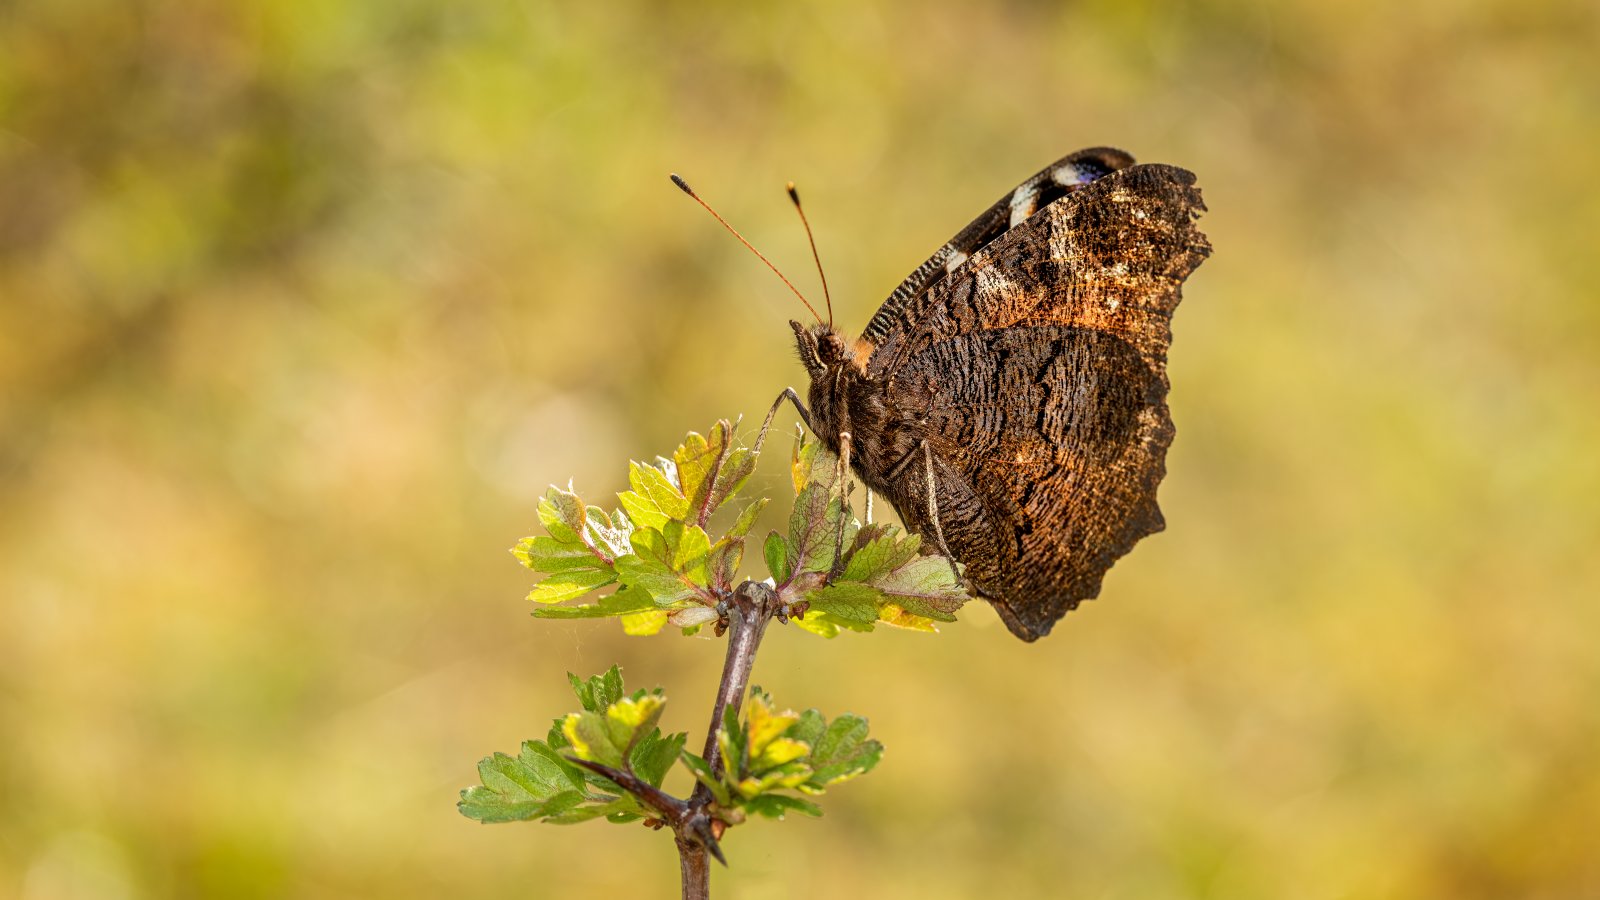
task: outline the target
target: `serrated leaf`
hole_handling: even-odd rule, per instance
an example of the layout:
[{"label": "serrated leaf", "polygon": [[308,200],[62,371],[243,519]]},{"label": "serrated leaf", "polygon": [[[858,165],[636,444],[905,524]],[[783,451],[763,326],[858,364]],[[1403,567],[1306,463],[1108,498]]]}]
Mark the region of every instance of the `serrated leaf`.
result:
[{"label": "serrated leaf", "polygon": [[868,582],[884,593],[886,599],[915,615],[946,621],[954,621],[953,612],[961,607],[967,598],[966,591],[956,579],[946,558],[939,556],[919,556],[892,570],[874,577]]},{"label": "serrated leaf", "polygon": [[820,441],[812,440],[804,429],[797,426],[796,440],[791,456],[791,478],[796,495],[801,494],[806,486],[814,484],[822,486],[825,490],[831,488],[836,479],[837,469],[836,457],[825,449]]},{"label": "serrated leaf", "polygon": [[825,732],[827,723],[819,711],[815,709],[809,709],[799,714],[797,721],[792,725],[786,733],[787,737],[804,742],[814,748]]},{"label": "serrated leaf", "polygon": [[745,709],[744,733],[752,763],[765,752],[768,744],[777,739],[799,720],[799,715],[790,711],[778,712],[773,709],[770,698],[758,688],[753,688]]},{"label": "serrated leaf", "polygon": [[624,633],[633,636],[647,636],[659,633],[666,625],[671,612],[666,609],[656,608],[640,612],[623,615],[621,621]]},{"label": "serrated leaf", "polygon": [[587,593],[615,582],[617,577],[613,571],[597,569],[575,569],[570,571],[553,574],[536,585],[527,596],[528,601],[543,604],[555,604],[574,599]]},{"label": "serrated leaf", "polygon": [[767,769],[756,775],[750,775],[740,779],[734,785],[735,791],[744,798],[751,798],[768,791],[782,789],[797,789],[812,777],[812,769],[802,762],[796,761],[779,766]]},{"label": "serrated leaf", "polygon": [[678,733],[664,737],[659,732],[646,735],[638,741],[629,758],[634,774],[651,785],[659,787],[674,761],[679,758],[687,738],[687,733]]},{"label": "serrated leaf", "polygon": [[766,743],[761,749],[759,755],[751,760],[751,770],[760,772],[784,766],[797,760],[801,760],[810,753],[809,744],[785,737],[780,737]]},{"label": "serrated leaf", "polygon": [[538,514],[543,526],[556,540],[566,543],[578,542],[584,527],[584,505],[575,493],[552,486],[538,505]]},{"label": "serrated leaf", "polygon": [[688,514],[689,502],[676,483],[676,465],[661,459],[656,466],[630,462],[629,482],[632,489],[617,496],[633,525],[642,528],[660,528],[670,521],[683,519]]},{"label": "serrated leaf", "polygon": [[565,602],[617,581],[613,560],[618,554],[627,550],[627,538],[631,525],[624,515],[609,516],[597,507],[585,507],[575,493],[552,487],[539,503],[539,517],[549,535],[524,538],[511,552],[530,569],[551,574],[532,589],[527,598],[533,602],[547,605]]},{"label": "serrated leaf", "polygon": [[494,754],[478,763],[481,785],[462,791],[458,809],[463,815],[485,823],[532,820],[559,813],[584,800],[582,780],[571,765],[555,756],[549,748],[538,742],[529,741],[524,744],[521,754],[515,758],[502,753]]},{"label": "serrated leaf", "polygon": [[707,558],[707,567],[711,580],[711,586],[721,592],[730,591],[743,558],[744,542],[742,538],[734,538],[724,537],[711,548]]},{"label": "serrated leaf", "polygon": [[825,614],[842,624],[846,623],[863,626],[866,630],[870,630],[872,623],[878,619],[879,605],[884,599],[883,594],[873,586],[857,582],[838,582],[806,595],[812,609]]},{"label": "serrated leaf", "polygon": [[914,534],[902,535],[901,530],[892,524],[876,523],[861,528],[851,546],[841,580],[868,581],[880,577],[909,562],[917,556],[921,543],[920,537]]},{"label": "serrated leaf", "polygon": [[574,693],[585,711],[601,713],[624,696],[622,675],[619,666],[614,665],[605,672],[583,680],[569,671],[567,677]]},{"label": "serrated leaf", "polygon": [[705,437],[691,432],[674,455],[681,490],[687,499],[689,512],[685,520],[703,527],[717,510],[740,489],[753,470],[755,459],[749,449],[739,445],[728,420],[719,420]]},{"label": "serrated leaf", "polygon": [[533,617],[549,619],[585,619],[592,618],[625,617],[645,611],[653,611],[657,608],[648,592],[630,586],[601,598],[597,604],[562,607],[537,607],[532,612]]},{"label": "serrated leaf", "polygon": [[563,725],[563,733],[571,747],[573,754],[579,758],[614,767],[621,767],[623,750],[613,743],[604,716],[596,712],[586,711],[567,715]]},{"label": "serrated leaf", "polygon": [[702,528],[673,521],[665,524],[662,529],[642,528],[632,532],[631,541],[635,553],[617,559],[619,577],[625,583],[648,591],[658,606],[669,606],[690,598],[714,601],[715,597],[705,590],[710,583],[707,561],[710,549],[709,537]]},{"label": "serrated leaf", "polygon": [[786,539],[775,531],[769,533],[764,544],[764,554],[766,566],[773,579],[775,584],[782,585],[787,583],[792,576],[792,571],[789,561],[789,549]]},{"label": "serrated leaf", "polygon": [[665,705],[665,699],[658,692],[627,698],[622,698],[608,708],[605,713],[605,723],[611,744],[623,753],[630,753],[637,740],[655,729]]},{"label": "serrated leaf", "polygon": [[740,491],[756,468],[756,456],[751,449],[743,447],[734,447],[724,460],[719,470],[716,484],[711,495],[711,503],[714,511]]},{"label": "serrated leaf", "polygon": [[842,525],[844,532],[843,545],[849,546],[859,526],[847,510],[841,518],[840,498],[831,495],[830,489],[820,484],[814,484],[806,487],[797,499],[790,520],[790,530],[788,538],[791,575],[812,572],[825,572],[831,570],[839,544],[838,536]]},{"label": "serrated leaf", "polygon": [[727,786],[724,782],[713,775],[709,763],[703,758],[688,752],[682,752],[679,758],[699,782],[705,785],[712,793],[713,798],[719,806],[728,807],[733,805],[730,792]]},{"label": "serrated leaf", "polygon": [[824,638],[831,639],[838,636],[842,628],[838,621],[820,610],[813,610],[807,612],[804,616],[790,619],[791,623],[802,629]]},{"label": "serrated leaf", "polygon": [[523,538],[512,551],[513,555],[527,567],[536,571],[552,573],[576,569],[591,569],[597,567],[598,561],[593,551],[586,545],[576,540],[561,541],[551,535]]},{"label": "serrated leaf", "polygon": [[813,793],[819,793],[827,786],[862,774],[876,766],[882,755],[883,747],[878,741],[867,739],[868,725],[866,720],[858,716],[845,714],[829,724],[823,735],[814,746],[809,762],[813,770],[811,777],[801,789]]},{"label": "serrated leaf", "polygon": [[598,507],[590,506],[585,509],[585,528],[583,534],[591,548],[598,553],[613,559],[630,551],[629,539],[633,526],[631,521],[623,511],[619,510],[612,514],[608,514]]},{"label": "serrated leaf", "polygon": [[511,799],[484,786],[472,786],[462,791],[458,803],[458,811],[464,816],[486,824],[538,820],[545,816],[550,800]]},{"label": "serrated leaf", "polygon": [[517,761],[552,790],[560,791],[581,789],[583,782],[580,769],[562,757],[558,751],[544,743],[529,740],[524,742]]},{"label": "serrated leaf", "polygon": [[725,533],[724,538],[741,538],[747,535],[768,503],[770,499],[763,497],[755,500],[745,506],[741,511],[733,524]]},{"label": "serrated leaf", "polygon": [[638,803],[631,797],[625,796],[612,799],[604,803],[593,803],[579,806],[563,814],[549,817],[545,821],[550,824],[567,825],[576,824],[598,818],[616,816],[639,816],[642,811]]},{"label": "serrated leaf", "polygon": [[781,794],[767,793],[744,800],[741,805],[747,812],[773,819],[782,819],[789,812],[795,812],[814,817],[820,817],[823,811],[815,804],[801,798]]},{"label": "serrated leaf", "polygon": [[599,677],[599,686],[594,690],[594,695],[597,706],[595,711],[600,711],[620,701],[624,695],[624,683],[619,665],[614,665]]}]

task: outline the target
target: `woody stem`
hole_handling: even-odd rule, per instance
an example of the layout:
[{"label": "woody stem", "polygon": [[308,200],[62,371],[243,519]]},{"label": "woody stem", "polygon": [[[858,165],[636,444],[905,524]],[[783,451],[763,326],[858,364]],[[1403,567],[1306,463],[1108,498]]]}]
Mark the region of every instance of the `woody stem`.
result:
[{"label": "woody stem", "polygon": [[[715,701],[703,755],[714,776],[720,777],[724,766],[717,735],[729,710],[737,715],[752,672],[756,653],[768,624],[781,606],[777,592],[763,583],[745,581],[727,599],[729,625],[727,650],[719,690]],[[710,855],[723,861],[716,839],[717,826],[713,826],[708,810],[713,799],[710,789],[698,782],[681,819],[673,823],[679,849],[684,900],[709,900]]]}]

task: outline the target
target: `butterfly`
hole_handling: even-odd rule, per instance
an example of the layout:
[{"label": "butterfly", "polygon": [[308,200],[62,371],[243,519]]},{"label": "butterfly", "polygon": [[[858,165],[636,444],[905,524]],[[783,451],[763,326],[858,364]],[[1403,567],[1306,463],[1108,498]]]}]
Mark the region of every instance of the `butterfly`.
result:
[{"label": "butterfly", "polygon": [[828,323],[790,323],[809,379],[809,410],[791,390],[786,392],[808,427],[874,492],[890,501],[906,525],[962,564],[968,588],[991,603],[1012,633],[1028,642],[1046,635],[1064,614],[1099,594],[1105,573],[1143,537],[1165,528],[1156,497],[1174,431],[1166,400],[1170,322],[1186,278],[1211,252],[1195,221],[1205,208],[1191,172],[1170,165],[1139,165],[1120,149],[1090,148],[1068,155],[1029,178],[986,210],[916,269],[889,295],[857,339],[851,340]]}]

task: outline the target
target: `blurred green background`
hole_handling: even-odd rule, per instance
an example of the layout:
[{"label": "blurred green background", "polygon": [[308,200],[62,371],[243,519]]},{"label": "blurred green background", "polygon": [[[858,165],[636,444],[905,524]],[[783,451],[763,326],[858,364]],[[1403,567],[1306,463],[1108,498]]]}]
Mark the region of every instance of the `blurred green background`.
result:
[{"label": "blurred green background", "polygon": [[[714,889],[723,897],[1460,898],[1600,897],[1600,244],[1600,8],[1590,2],[1008,3],[650,3],[10,0],[0,18],[0,897],[675,897],[672,842],[639,827],[476,826],[453,809],[480,756],[537,735],[573,704],[563,677],[621,662],[631,683],[668,687],[667,728],[704,733],[721,645],[673,636],[630,640],[612,623],[535,623],[521,598],[533,579],[504,550],[535,527],[534,499],[552,481],[601,498],[623,487],[626,459],[649,457],[722,416],[758,417],[783,386],[803,383],[786,320],[803,312],[783,287],[664,178],[677,169],[802,285],[814,284],[804,237],[781,190],[793,178],[804,191],[843,326],[855,331],[903,274],[1014,182],[1070,149],[1104,143],[1199,173],[1215,255],[1190,281],[1170,365],[1178,435],[1162,497],[1170,526],[1114,569],[1103,595],[1037,645],[1021,646],[978,604],[938,637],[890,631],[829,641],[776,627],[755,672],[782,703],[867,714],[889,751],[877,772],[828,795],[827,816],[735,830]],[[754,487],[782,496],[785,467],[770,458]]]}]

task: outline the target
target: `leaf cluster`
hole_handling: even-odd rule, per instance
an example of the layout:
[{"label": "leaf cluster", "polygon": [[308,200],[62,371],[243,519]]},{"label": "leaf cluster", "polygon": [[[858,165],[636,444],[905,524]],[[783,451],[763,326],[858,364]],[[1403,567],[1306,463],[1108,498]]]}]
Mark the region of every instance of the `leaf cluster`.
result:
[{"label": "leaf cluster", "polygon": [[480,761],[478,768],[482,784],[463,790],[457,807],[463,815],[481,822],[542,821],[553,824],[572,824],[602,817],[616,823],[633,822],[652,815],[652,810],[612,780],[574,763],[573,758],[594,761],[629,773],[647,785],[657,788],[682,752],[686,737],[682,732],[663,737],[657,725],[666,702],[660,691],[624,694],[620,669],[614,665],[608,672],[584,680],[568,675],[583,710],[555,720],[545,740],[527,740],[516,757],[499,752]]},{"label": "leaf cluster", "polygon": [[464,816],[486,824],[528,820],[567,825],[602,817],[617,824],[655,817],[659,811],[633,789],[577,763],[581,760],[607,767],[657,791],[676,760],[712,793],[711,815],[729,825],[743,823],[750,814],[778,819],[791,810],[818,817],[822,810],[804,797],[820,795],[829,787],[871,770],[882,756],[882,744],[867,737],[868,723],[859,716],[843,715],[829,723],[817,710],[779,711],[768,694],[753,688],[742,719],[730,708],[716,737],[725,765],[717,772],[704,758],[684,750],[685,734],[662,735],[658,724],[667,702],[660,690],[624,693],[620,669],[614,666],[605,673],[584,680],[568,675],[582,710],[555,720],[545,740],[527,740],[516,758],[499,752],[479,762],[481,784],[463,790],[457,807]]},{"label": "leaf cluster", "polygon": [[[529,595],[539,618],[620,618],[627,634],[654,634],[670,623],[690,633],[724,615],[722,603],[735,584],[749,532],[768,501],[764,497],[741,505],[731,503],[752,474],[758,453],[741,442],[727,420],[717,422],[705,437],[691,432],[669,458],[629,465],[629,489],[617,495],[620,507],[609,512],[583,502],[574,491],[552,487],[538,507],[545,534],[524,538],[511,552],[528,567],[546,575]],[[839,458],[798,432],[790,468],[796,496],[784,534],[773,530],[763,542],[763,557],[774,588],[803,628],[830,638],[842,630],[869,631],[879,622],[921,630],[935,630],[937,622],[949,622],[968,597],[949,560],[930,551],[919,538],[889,524],[860,525],[838,485]],[[735,509],[731,523],[714,540],[708,523],[723,508]],[[562,605],[614,584],[618,589],[590,604]]]},{"label": "leaf cluster", "polygon": [[[539,504],[539,518],[547,534],[522,539],[512,552],[525,566],[547,575],[528,595],[536,604],[535,617],[564,619],[618,617],[629,634],[654,634],[669,623],[691,630],[719,617],[718,603],[730,592],[743,557],[746,536],[767,502],[762,498],[741,506],[730,525],[714,542],[706,529],[713,515],[727,504],[753,473],[756,455],[735,438],[732,426],[723,419],[704,436],[691,432],[670,458],[658,457],[654,463],[630,462],[629,489],[617,495],[621,507],[610,512],[583,502],[573,491],[552,487]],[[620,585],[618,590],[592,604],[556,606],[612,584]]]},{"label": "leaf cluster", "polygon": [[730,709],[717,736],[724,765],[723,772],[715,775],[706,760],[685,750],[681,760],[710,791],[724,820],[734,824],[750,814],[780,819],[790,810],[819,817],[822,809],[802,795],[817,796],[830,786],[868,772],[879,762],[884,748],[878,741],[867,738],[868,724],[864,718],[846,713],[830,723],[814,708],[801,713],[777,710],[769,696],[755,687],[746,703],[742,721]]}]

